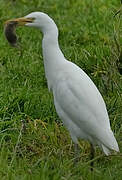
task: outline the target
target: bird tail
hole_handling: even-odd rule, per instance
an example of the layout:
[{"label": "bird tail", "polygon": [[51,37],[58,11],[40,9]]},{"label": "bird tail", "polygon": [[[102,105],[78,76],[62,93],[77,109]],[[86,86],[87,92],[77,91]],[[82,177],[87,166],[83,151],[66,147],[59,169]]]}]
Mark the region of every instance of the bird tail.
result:
[{"label": "bird tail", "polygon": [[103,151],[107,156],[111,154],[110,150],[115,150],[113,151],[119,152],[119,149],[118,144],[116,140],[112,131],[111,130],[109,131],[108,132],[106,135],[106,138],[102,139],[101,140],[101,145],[100,145]]},{"label": "bird tail", "polygon": [[105,154],[106,156],[107,154],[107,156],[111,154],[110,149],[109,149],[105,146],[102,144],[101,147],[103,151]]}]

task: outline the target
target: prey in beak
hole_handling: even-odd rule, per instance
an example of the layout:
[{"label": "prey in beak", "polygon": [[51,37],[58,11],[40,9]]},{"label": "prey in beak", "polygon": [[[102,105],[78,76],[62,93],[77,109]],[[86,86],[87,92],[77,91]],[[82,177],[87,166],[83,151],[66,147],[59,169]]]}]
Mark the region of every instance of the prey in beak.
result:
[{"label": "prey in beak", "polygon": [[23,26],[27,24],[28,23],[32,23],[34,20],[34,18],[30,18],[22,17],[24,18],[19,18],[11,20],[6,21],[5,24],[4,30],[5,36],[8,41],[13,47],[17,47],[17,41],[18,39],[16,35],[16,27],[19,26]]}]

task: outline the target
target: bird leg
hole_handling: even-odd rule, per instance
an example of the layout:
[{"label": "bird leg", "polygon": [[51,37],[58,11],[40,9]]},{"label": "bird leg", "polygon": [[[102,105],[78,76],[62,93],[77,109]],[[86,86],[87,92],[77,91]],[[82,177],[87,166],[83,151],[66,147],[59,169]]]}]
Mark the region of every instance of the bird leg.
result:
[{"label": "bird leg", "polygon": [[[90,160],[92,160],[94,159],[94,155],[95,151],[94,148],[92,144],[89,145],[91,146],[90,149],[91,153],[90,154]],[[92,172],[93,170],[94,162],[92,161],[91,161],[90,165],[91,169]]]},{"label": "bird leg", "polygon": [[75,157],[74,163],[76,164],[79,160],[79,148],[78,144],[75,143],[74,145]]}]

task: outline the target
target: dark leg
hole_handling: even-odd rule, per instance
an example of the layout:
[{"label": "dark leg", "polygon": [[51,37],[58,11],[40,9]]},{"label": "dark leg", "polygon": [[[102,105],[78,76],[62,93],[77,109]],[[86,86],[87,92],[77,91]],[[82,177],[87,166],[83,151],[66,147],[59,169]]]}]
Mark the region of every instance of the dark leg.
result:
[{"label": "dark leg", "polygon": [[79,148],[78,144],[74,144],[75,157],[74,163],[76,164],[79,160]]},{"label": "dark leg", "polygon": [[[91,149],[90,160],[93,160],[94,159],[94,155],[95,151],[93,145],[91,143]],[[93,161],[90,163],[91,169],[92,172],[93,170],[94,162]]]}]

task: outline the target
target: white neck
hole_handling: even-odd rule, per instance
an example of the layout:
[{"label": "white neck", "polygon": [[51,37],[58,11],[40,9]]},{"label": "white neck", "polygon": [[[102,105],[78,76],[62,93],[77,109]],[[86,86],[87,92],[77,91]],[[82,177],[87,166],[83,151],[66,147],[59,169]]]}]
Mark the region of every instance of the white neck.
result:
[{"label": "white neck", "polygon": [[45,72],[48,83],[48,88],[51,89],[52,89],[53,84],[56,78],[56,74],[57,74],[60,68],[62,63],[65,61],[66,61],[63,54],[60,49],[58,42],[58,30],[56,25],[52,23],[50,27],[49,26],[49,30],[43,31],[43,35],[44,35],[42,44],[43,54],[44,62]]}]

